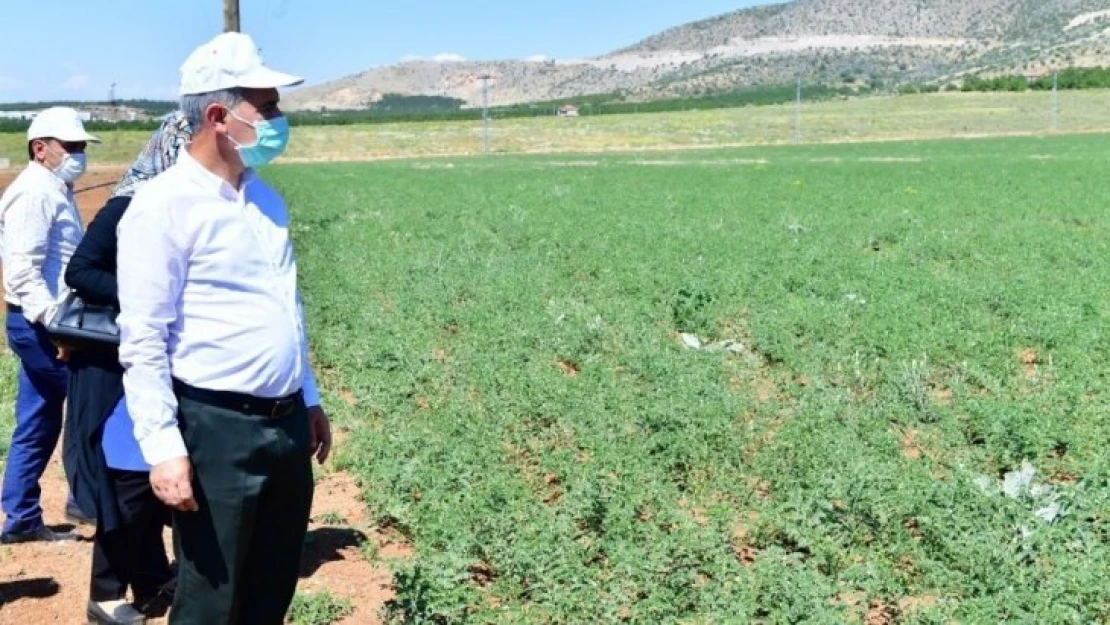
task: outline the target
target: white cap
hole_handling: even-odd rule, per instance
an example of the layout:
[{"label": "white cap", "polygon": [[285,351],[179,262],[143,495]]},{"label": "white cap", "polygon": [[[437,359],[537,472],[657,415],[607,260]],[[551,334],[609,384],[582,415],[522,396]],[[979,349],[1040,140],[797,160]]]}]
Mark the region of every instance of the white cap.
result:
[{"label": "white cap", "polygon": [[27,140],[51,138],[66,142],[88,142],[99,143],[100,139],[86,132],[80,115],[75,109],[67,107],[52,107],[39,112],[34,118],[27,131]]},{"label": "white cap", "polygon": [[181,95],[194,95],[234,88],[247,88],[264,89],[293,86],[304,82],[303,78],[279,72],[264,66],[255,44],[249,35],[236,32],[225,32],[197,48],[181,66]]}]

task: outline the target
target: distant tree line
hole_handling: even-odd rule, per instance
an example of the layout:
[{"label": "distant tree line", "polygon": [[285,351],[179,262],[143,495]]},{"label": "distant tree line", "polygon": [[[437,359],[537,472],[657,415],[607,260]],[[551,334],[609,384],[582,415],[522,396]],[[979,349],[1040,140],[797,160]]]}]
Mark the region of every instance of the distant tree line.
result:
[{"label": "distant tree line", "polygon": [[[978,76],[970,76],[963,79],[961,83],[953,83],[946,86],[945,91],[980,92],[1004,92],[1047,91],[1053,88],[1054,76],[1052,72],[1032,78],[1024,75],[1009,75],[986,78]],[[1058,89],[1063,90],[1076,90],[1110,88],[1110,67],[1074,68],[1061,69],[1058,74]],[[927,93],[939,91],[942,86],[935,84],[915,85],[903,85],[899,89],[899,93]]]},{"label": "distant tree line", "polygon": [[[713,109],[782,104],[792,102],[797,94],[795,85],[771,85],[730,90],[711,91],[680,97],[637,102],[629,93],[609,93],[524,104],[490,107],[489,116],[494,119],[553,116],[561,105],[574,104],[581,116]],[[433,121],[477,121],[484,114],[480,107],[465,107],[464,100],[443,96],[385,94],[380,100],[363,108],[289,112],[289,119],[293,125],[311,126]],[[898,93],[930,93],[942,90],[969,92],[1051,90],[1053,83],[1052,73],[1031,79],[1020,74],[988,78],[970,76],[955,84],[909,84],[897,87]],[[139,99],[117,101],[115,104],[141,110],[153,118],[145,121],[90,121],[85,126],[91,131],[130,130],[152,130],[158,127],[158,118],[176,109],[177,102]],[[1067,68],[1059,72],[1058,87],[1063,90],[1110,88],[1110,68]],[[838,86],[816,84],[802,87],[802,99],[807,102],[867,95],[876,89],[876,85]],[[58,101],[41,103],[0,103],[0,111],[34,110],[57,105],[79,107],[111,105],[105,102]],[[0,132],[24,132],[29,124],[27,120],[0,119]]]},{"label": "distant tree line", "polygon": [[[601,94],[532,103],[490,107],[488,112],[491,119],[500,119],[554,116],[559,107],[568,104],[576,105],[580,116],[697,110],[780,104],[791,102],[796,98],[796,87],[791,84],[715,92],[674,98],[646,101],[635,101],[627,94],[619,93]],[[484,111],[478,107],[464,108],[461,99],[447,103],[441,99],[426,102],[415,102],[416,96],[386,96],[379,102],[365,109],[347,110],[302,111],[289,114],[291,123],[305,125],[342,125],[410,121],[456,121],[481,120]],[[802,96],[805,101],[813,101],[869,94],[867,87],[832,87],[824,85],[803,86]]]},{"label": "distant tree line", "polygon": [[119,106],[138,110],[155,117],[164,115],[177,108],[177,102],[142,99],[125,99],[112,102],[65,101],[0,103],[0,111],[33,111],[55,106],[66,106],[74,108],[79,108],[91,106]]},{"label": "distant tree line", "polygon": [[[493,119],[555,116],[558,107],[568,104],[576,105],[580,116],[715,109],[782,104],[794,101],[797,94],[795,85],[773,85],[732,90],[701,93],[682,97],[637,102],[630,93],[600,94],[534,103],[489,107],[489,115]],[[291,124],[305,126],[344,125],[398,122],[440,121],[476,121],[482,118],[483,112],[480,107],[464,108],[465,100],[441,96],[417,96],[386,94],[380,100],[360,109],[297,111],[287,113]],[[91,121],[85,124],[90,131],[127,130],[152,130],[158,127],[158,118],[176,108],[176,102],[130,100],[119,103],[143,110],[152,116],[152,120],[115,122]],[[863,95],[872,92],[868,86],[838,87],[823,85],[809,85],[802,88],[802,99],[808,102]],[[10,104],[0,105],[0,110],[33,110],[52,105],[83,106],[106,104],[82,102],[51,102]],[[0,119],[0,132],[22,132],[28,127],[29,121]]]}]

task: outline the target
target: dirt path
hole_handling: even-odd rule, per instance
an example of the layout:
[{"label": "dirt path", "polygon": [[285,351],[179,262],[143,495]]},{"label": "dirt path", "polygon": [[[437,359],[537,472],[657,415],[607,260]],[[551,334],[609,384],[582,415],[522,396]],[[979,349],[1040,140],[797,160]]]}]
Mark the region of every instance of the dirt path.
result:
[{"label": "dirt path", "polygon": [[[371,526],[357,486],[351,476],[341,471],[322,473],[317,481],[309,532],[298,591],[312,594],[327,589],[334,597],[349,599],[355,612],[340,622],[344,625],[372,625],[380,622],[378,615],[381,608],[392,596],[392,577],[385,564],[368,562],[366,553],[376,553],[380,560],[405,557],[409,549],[383,535]],[[32,625],[84,623],[91,562],[91,527],[76,527],[84,540],[74,543],[0,545],[0,624]],[[41,483],[43,506],[47,523],[53,525],[62,523],[67,488],[59,457],[56,453]],[[167,529],[165,540],[170,553],[170,533]],[[153,624],[167,623],[164,618],[148,621]],[[362,546],[368,540],[373,545]]]},{"label": "dirt path", "polygon": [[[362,501],[358,486],[348,473],[326,469],[318,476],[298,592],[311,593],[328,590],[333,597],[349,599],[354,612],[339,623],[346,625],[373,625],[380,622],[378,612],[392,596],[392,577],[385,560],[408,557],[408,547],[377,531]],[[77,543],[0,546],[0,625],[84,624],[91,562],[91,527],[78,527],[83,540]],[[86,224],[103,205],[123,170],[118,168],[91,170],[76,186],[78,203]],[[48,524],[62,524],[66,495],[68,490],[59,457],[56,452],[41,483],[44,513]],[[0,171],[0,191],[4,188],[18,172]],[[342,448],[343,432],[337,432],[336,448]],[[165,536],[168,551],[172,552],[168,530]],[[375,562],[370,562],[368,554],[376,554]],[[149,623],[167,623],[164,618]]]}]

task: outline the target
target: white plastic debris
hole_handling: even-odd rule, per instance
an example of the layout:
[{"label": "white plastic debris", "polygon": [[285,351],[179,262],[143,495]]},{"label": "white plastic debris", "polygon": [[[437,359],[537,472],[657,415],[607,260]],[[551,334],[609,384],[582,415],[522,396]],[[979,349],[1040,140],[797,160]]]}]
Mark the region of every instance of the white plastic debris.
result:
[{"label": "white plastic debris", "polygon": [[724,340],[708,343],[700,337],[691,333],[680,333],[679,336],[683,346],[689,349],[710,351],[711,352],[727,352],[735,354],[749,354],[747,347],[741,342],[734,340]]},{"label": "white plastic debris", "polygon": [[988,475],[980,475],[974,479],[974,482],[984,493],[989,495],[994,493],[996,489],[996,481]]},{"label": "white plastic debris", "polygon": [[1023,461],[1019,471],[1006,473],[1004,476],[1002,489],[1004,494],[1012,499],[1016,499],[1029,492],[1035,476],[1035,468],[1027,461]]},{"label": "white plastic debris", "polygon": [[[1029,461],[1023,461],[1019,470],[1006,473],[1003,477],[1000,490],[1008,498],[1027,501],[1031,504],[1030,508],[1036,507],[1032,512],[1032,516],[1045,523],[1053,523],[1061,517],[1062,505],[1059,501],[1060,494],[1054,486],[1035,482],[1036,470]],[[976,486],[988,496],[995,496],[998,491],[998,481],[986,475],[980,475],[973,480]],[[1019,524],[1017,528],[1023,540],[1028,540],[1037,531],[1024,524]]]},{"label": "white plastic debris", "polygon": [[1051,523],[1057,519],[1060,513],[1061,507],[1058,502],[1053,502],[1049,505],[1039,509],[1034,512],[1034,515],[1046,522]]},{"label": "white plastic debris", "polygon": [[716,342],[708,346],[708,349],[715,351],[727,351],[733,353],[744,353],[746,350],[742,343],[731,340],[725,340]]},{"label": "white plastic debris", "polygon": [[1043,484],[1034,484],[1029,490],[1030,497],[1036,499],[1048,497],[1054,494],[1054,489],[1052,486]]},{"label": "white plastic debris", "polygon": [[696,335],[688,333],[681,333],[680,337],[684,346],[690,349],[701,349],[703,346],[701,339]]}]

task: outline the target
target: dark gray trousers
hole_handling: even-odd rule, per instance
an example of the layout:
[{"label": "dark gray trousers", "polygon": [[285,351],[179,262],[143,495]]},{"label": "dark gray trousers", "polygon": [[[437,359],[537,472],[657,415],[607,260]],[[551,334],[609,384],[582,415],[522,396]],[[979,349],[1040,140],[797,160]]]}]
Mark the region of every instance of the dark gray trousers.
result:
[{"label": "dark gray trousers", "polygon": [[170,615],[171,625],[281,625],[294,595],[304,539],[307,531],[314,486],[311,465],[309,423],[303,400],[289,416],[275,419],[242,413],[179,397],[179,423],[194,471],[193,491],[199,506],[199,512],[174,512],[174,541],[179,570],[177,591]]}]

